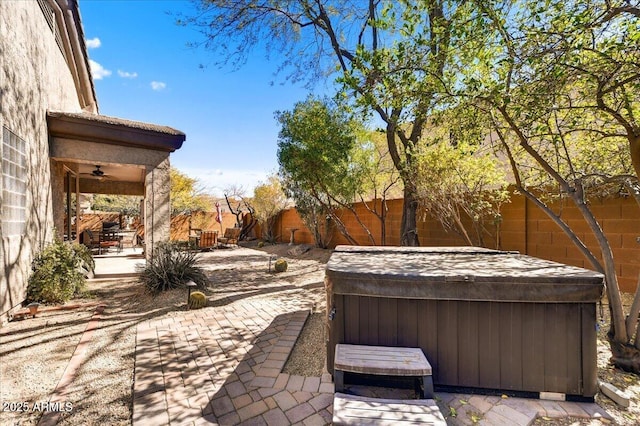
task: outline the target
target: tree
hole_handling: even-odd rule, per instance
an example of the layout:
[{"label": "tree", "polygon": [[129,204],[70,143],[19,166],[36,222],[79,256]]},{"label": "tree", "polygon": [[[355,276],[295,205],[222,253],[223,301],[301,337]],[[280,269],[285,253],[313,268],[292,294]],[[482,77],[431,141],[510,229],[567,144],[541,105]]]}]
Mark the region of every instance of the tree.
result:
[{"label": "tree", "polygon": [[360,171],[360,183],[357,194],[363,206],[378,219],[380,226],[380,245],[386,245],[387,230],[386,225],[388,210],[387,200],[391,198],[398,198],[402,197],[403,190],[398,172],[394,165],[387,147],[384,132],[376,131],[365,131],[361,138],[360,145],[354,154],[353,160],[356,168]]},{"label": "tree", "polygon": [[[278,143],[278,161],[280,165],[280,173],[285,182],[294,184],[297,190],[312,198],[327,212],[338,229],[351,244],[359,243],[352,237],[337,210],[341,207],[352,213],[356,220],[368,235],[370,243],[375,245],[375,240],[370,231],[362,221],[353,207],[353,203],[360,188],[362,170],[353,159],[359,146],[357,136],[359,125],[338,108],[332,106],[326,101],[309,98],[305,101],[297,103],[292,111],[276,112],[276,118],[281,124]],[[300,192],[290,192],[295,198]]]},{"label": "tree", "polygon": [[287,179],[286,177],[280,176],[283,188],[289,197],[295,201],[296,210],[305,225],[311,232],[317,247],[325,249],[329,247],[333,228],[329,213],[324,205],[320,203],[313,197],[299,187],[296,182]]},{"label": "tree", "polygon": [[[252,200],[246,196],[246,191],[242,186],[236,185],[229,185],[224,191],[225,200],[230,211],[236,218],[236,227],[241,228],[241,232],[239,236],[239,240],[245,239],[249,234],[256,224],[255,210],[252,204]],[[244,221],[245,210],[249,215],[250,220],[246,225]]]},{"label": "tree", "polygon": [[401,245],[419,245],[416,225],[418,204],[416,198],[414,153],[419,145],[428,117],[435,111],[442,82],[451,76],[446,69],[452,52],[483,31],[482,22],[473,11],[474,3],[459,1],[376,0],[362,1],[303,0],[282,2],[277,0],[222,0],[214,1],[196,0],[197,10],[194,15],[180,20],[180,24],[197,26],[204,35],[206,47],[222,54],[223,60],[239,67],[256,46],[268,39],[267,49],[282,56],[281,69],[293,70],[288,76],[292,81],[313,80],[331,74],[337,75],[343,99],[355,99],[354,105],[368,114],[376,114],[384,124],[389,153],[403,182],[404,202],[401,230]]},{"label": "tree", "polygon": [[498,229],[501,219],[500,211],[501,205],[508,201],[507,181],[502,163],[496,158],[492,149],[482,144],[489,129],[488,125],[479,114],[466,113],[459,108],[454,108],[443,111],[432,117],[426,136],[430,142],[424,145],[416,155],[418,167],[417,189],[421,206],[446,229],[457,233],[471,246],[488,246],[486,237],[495,237],[494,247],[499,248]]},{"label": "tree", "polygon": [[170,190],[171,208],[172,214],[176,214],[190,211],[203,210],[207,210],[208,206],[207,200],[203,193],[203,190],[200,183],[196,178],[192,178],[172,167],[170,170],[170,178],[171,186]]},{"label": "tree", "polygon": [[125,215],[140,215],[140,196],[112,195],[95,194],[91,205],[93,210],[108,212],[119,212]]},{"label": "tree", "polygon": [[277,175],[273,174],[267,177],[267,182],[262,183],[255,188],[252,201],[255,211],[254,215],[261,225],[263,239],[269,242],[275,242],[277,238],[274,227],[277,219],[280,212],[288,207],[290,203],[288,198],[285,194]]},{"label": "tree", "polygon": [[[470,99],[493,120],[494,135],[501,145],[513,172],[517,188],[553,219],[581,251],[595,269],[605,275],[611,318],[610,340],[614,365],[640,373],[639,352],[640,348],[638,314],[640,310],[640,288],[627,317],[622,306],[613,253],[601,225],[589,207],[589,193],[614,189],[620,191],[624,184],[637,194],[640,157],[638,114],[640,110],[640,10],[626,1],[576,1],[549,1],[545,5],[517,3],[514,8],[485,8],[487,22],[495,31],[495,38],[482,46],[478,65],[464,71],[464,85],[459,84],[452,92],[464,87],[465,99]],[[599,252],[593,253],[583,241],[534,189],[544,184],[555,186],[557,193],[575,204],[598,243]]]}]

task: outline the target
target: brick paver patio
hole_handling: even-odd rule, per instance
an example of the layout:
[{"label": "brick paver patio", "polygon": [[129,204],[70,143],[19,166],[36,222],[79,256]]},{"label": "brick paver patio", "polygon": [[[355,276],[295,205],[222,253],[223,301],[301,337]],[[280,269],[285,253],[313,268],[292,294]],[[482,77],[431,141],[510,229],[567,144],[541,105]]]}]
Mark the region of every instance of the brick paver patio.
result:
[{"label": "brick paver patio", "polygon": [[[319,289],[307,290],[303,287],[291,292],[291,286],[264,284],[269,290],[253,289],[242,297],[235,295],[232,283],[225,283],[225,291],[229,293],[225,303],[199,310],[175,312],[171,316],[138,325],[134,384],[133,425],[189,425],[212,424],[229,425],[244,424],[285,425],[291,424],[316,425],[331,424],[334,385],[326,372],[320,377],[304,377],[285,374],[281,372],[309,313],[309,307],[317,302]],[[560,402],[441,393],[436,393],[438,404],[450,425],[467,425],[480,418],[479,425],[530,425],[537,416],[600,418],[609,416],[595,404]],[[217,271],[235,267],[232,262],[246,255],[268,262],[268,254],[241,248],[235,250],[204,254],[203,261],[213,263]],[[241,283],[236,290],[247,290],[247,283]],[[451,417],[451,406],[456,415]]]}]

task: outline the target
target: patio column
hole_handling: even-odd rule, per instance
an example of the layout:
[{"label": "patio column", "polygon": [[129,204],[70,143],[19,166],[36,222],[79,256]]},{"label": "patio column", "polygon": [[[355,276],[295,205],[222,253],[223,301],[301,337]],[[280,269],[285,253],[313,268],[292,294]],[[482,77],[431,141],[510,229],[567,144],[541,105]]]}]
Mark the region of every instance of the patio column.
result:
[{"label": "patio column", "polygon": [[146,167],[145,188],[144,218],[145,234],[145,254],[148,261],[151,257],[155,246],[160,242],[169,240],[170,236],[170,162],[167,154],[167,157],[154,167],[150,166]]}]

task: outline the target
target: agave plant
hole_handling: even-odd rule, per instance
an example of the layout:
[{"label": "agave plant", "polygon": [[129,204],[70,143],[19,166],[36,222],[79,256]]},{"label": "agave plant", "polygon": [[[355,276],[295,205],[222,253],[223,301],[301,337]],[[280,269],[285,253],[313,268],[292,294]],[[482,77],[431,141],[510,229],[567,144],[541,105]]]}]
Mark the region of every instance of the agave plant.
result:
[{"label": "agave plant", "polygon": [[155,294],[171,289],[185,287],[187,282],[192,281],[196,283],[199,288],[204,288],[208,282],[208,280],[202,269],[196,265],[197,259],[197,252],[189,251],[180,250],[174,243],[161,243],[154,249],[152,258],[147,263],[146,267],[141,271],[140,280],[147,288],[151,292]]}]

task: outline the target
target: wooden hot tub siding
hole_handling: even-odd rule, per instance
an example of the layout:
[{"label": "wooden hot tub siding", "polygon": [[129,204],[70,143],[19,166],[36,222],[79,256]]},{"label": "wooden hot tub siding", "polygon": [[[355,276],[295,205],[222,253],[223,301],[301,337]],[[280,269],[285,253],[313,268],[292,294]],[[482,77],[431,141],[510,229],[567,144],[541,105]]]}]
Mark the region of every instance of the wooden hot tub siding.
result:
[{"label": "wooden hot tub siding", "polygon": [[[334,294],[335,317],[329,323],[329,349],[340,343],[392,346],[421,347],[433,368],[433,378],[436,385],[533,392],[555,392],[592,398],[597,391],[596,338],[596,303],[536,303],[406,299]],[[333,371],[333,351],[328,350],[328,369]]]}]

